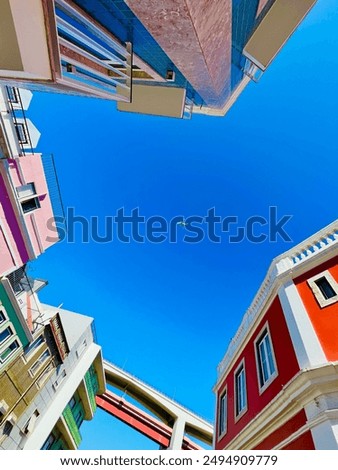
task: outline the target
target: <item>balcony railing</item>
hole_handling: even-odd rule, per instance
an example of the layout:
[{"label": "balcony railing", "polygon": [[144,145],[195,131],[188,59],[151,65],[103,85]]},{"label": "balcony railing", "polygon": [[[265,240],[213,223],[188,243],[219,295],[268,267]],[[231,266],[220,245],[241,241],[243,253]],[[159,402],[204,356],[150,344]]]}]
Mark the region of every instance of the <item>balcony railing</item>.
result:
[{"label": "balcony railing", "polygon": [[55,221],[55,225],[57,229],[60,241],[64,238],[64,236],[67,231],[67,226],[63,203],[62,200],[59,183],[53,155],[51,154],[45,154],[41,156],[47,185],[50,199],[53,211]]},{"label": "balcony railing", "polygon": [[88,18],[85,12],[63,0],[55,0],[56,23],[59,39],[62,73],[63,77],[69,83],[73,82],[76,88],[88,92],[120,101],[130,102],[131,98],[132,74],[132,43],[121,44],[105,30]]}]

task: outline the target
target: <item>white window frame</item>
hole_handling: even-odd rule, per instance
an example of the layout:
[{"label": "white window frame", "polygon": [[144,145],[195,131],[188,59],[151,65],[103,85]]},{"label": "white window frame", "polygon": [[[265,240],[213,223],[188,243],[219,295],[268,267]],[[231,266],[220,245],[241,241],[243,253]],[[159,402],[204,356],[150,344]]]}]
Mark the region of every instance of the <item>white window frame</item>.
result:
[{"label": "white window frame", "polygon": [[[234,372],[234,410],[235,422],[236,422],[247,412],[248,408],[248,401],[247,386],[246,373],[245,362],[244,357]],[[243,372],[244,376],[244,381],[245,403],[243,407],[238,412],[237,407],[238,398],[237,381],[237,377],[241,376],[241,371]]]},{"label": "white window frame", "polygon": [[222,392],[219,397],[219,402],[218,411],[219,409],[218,418],[218,440],[222,439],[226,434],[227,433],[228,413],[228,394],[227,387],[225,387],[225,388]]},{"label": "white window frame", "polygon": [[[338,302],[338,283],[333,277],[329,270],[326,270],[314,276],[307,280],[307,282],[311,289],[320,307],[323,308],[333,304],[334,303]],[[331,286],[334,291],[336,295],[328,299],[326,299],[322,292],[316,283],[319,279],[323,278],[324,277]]]},{"label": "white window frame", "polygon": [[[260,331],[256,338],[254,344],[256,363],[257,375],[259,391],[260,394],[264,392],[268,387],[275,379],[278,375],[277,363],[276,361],[272,339],[268,323],[266,323]],[[268,378],[264,382],[263,365],[261,359],[261,355],[259,349],[259,345],[267,335],[270,345],[271,351],[271,355],[274,367],[274,371],[270,373]],[[261,383],[261,373],[262,377],[263,383]],[[271,365],[268,365],[269,370]]]},{"label": "white window frame", "polygon": [[2,306],[0,309],[0,314],[3,318],[3,319],[2,321],[0,317],[0,325],[4,324],[4,323],[9,320],[8,319],[7,314],[4,308]]},{"label": "white window frame", "polygon": [[[12,341],[7,343],[4,346],[1,350],[0,353],[0,364],[3,364],[7,362],[10,357],[14,354],[20,349],[21,345],[17,337],[15,335],[11,337]],[[18,346],[10,352],[10,354],[4,359],[5,360],[1,359],[1,355],[10,345],[14,343],[14,342],[17,343]]]}]

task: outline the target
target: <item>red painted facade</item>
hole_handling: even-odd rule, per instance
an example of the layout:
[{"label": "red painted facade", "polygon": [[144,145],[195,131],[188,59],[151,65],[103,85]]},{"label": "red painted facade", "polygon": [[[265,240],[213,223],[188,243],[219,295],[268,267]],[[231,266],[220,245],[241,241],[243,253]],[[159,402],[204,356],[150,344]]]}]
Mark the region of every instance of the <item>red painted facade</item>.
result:
[{"label": "red painted facade", "polygon": [[[228,400],[228,406],[227,433],[218,441],[217,437],[215,449],[224,449],[241,431],[248,424],[265,408],[282,389],[297,373],[300,370],[286,323],[281,305],[278,296],[272,303],[257,327],[251,336],[249,341],[224,379],[221,386],[218,391],[218,401],[223,392],[227,386]],[[258,379],[255,350],[255,341],[266,324],[268,325],[277,366],[277,376],[265,390],[260,394]],[[243,359],[245,364],[246,376],[247,398],[247,410],[237,422],[235,421],[234,384],[234,375],[237,368]],[[215,429],[218,430],[218,418]]]},{"label": "red painted facade", "polygon": [[294,281],[300,295],[307,311],[311,321],[328,361],[333,361],[338,360],[338,350],[337,346],[338,342],[338,302],[334,303],[325,307],[320,307],[314,295],[312,290],[307,281],[312,277],[322,272],[327,270],[338,283],[338,257],[335,257],[327,262],[309,271],[301,276],[297,277]]},{"label": "red painted facade", "polygon": [[[256,445],[255,450],[268,450],[272,449],[281,442],[301,428],[306,424],[306,415],[304,410],[301,410],[288,421],[272,433],[257,446]],[[285,448],[302,449],[314,449],[314,446],[311,434],[309,439],[307,435],[309,431],[307,431],[296,439],[287,445]],[[296,447],[299,445],[305,443],[306,441],[306,447]]]}]

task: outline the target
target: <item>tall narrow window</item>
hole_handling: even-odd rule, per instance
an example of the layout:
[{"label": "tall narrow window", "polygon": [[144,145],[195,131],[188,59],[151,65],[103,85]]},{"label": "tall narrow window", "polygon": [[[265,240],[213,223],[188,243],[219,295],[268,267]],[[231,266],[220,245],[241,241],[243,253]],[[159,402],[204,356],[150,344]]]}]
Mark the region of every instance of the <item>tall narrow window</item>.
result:
[{"label": "tall narrow window", "polygon": [[219,436],[221,436],[225,434],[227,430],[227,392],[224,392],[221,396],[219,400]]},{"label": "tall narrow window", "polygon": [[235,384],[236,406],[236,415],[237,417],[243,413],[244,413],[247,408],[247,399],[246,382],[246,378],[244,364],[242,364],[235,374]]},{"label": "tall narrow window", "polygon": [[267,328],[265,328],[263,332],[258,339],[256,343],[256,348],[259,382],[261,388],[275,377],[276,373],[276,367],[272,347],[271,340]]}]

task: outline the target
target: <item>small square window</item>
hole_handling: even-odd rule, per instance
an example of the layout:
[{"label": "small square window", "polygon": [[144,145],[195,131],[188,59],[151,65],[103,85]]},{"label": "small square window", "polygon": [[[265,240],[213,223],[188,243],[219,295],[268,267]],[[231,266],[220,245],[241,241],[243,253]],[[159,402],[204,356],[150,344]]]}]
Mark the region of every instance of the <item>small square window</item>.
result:
[{"label": "small square window", "polygon": [[237,418],[241,417],[247,409],[247,396],[246,381],[246,377],[244,363],[243,361],[235,373],[235,414]]},{"label": "small square window", "polygon": [[328,270],[327,270],[311,278],[307,281],[317,301],[322,308],[332,304],[338,301],[338,284],[331,274]]},{"label": "small square window", "polygon": [[32,196],[36,194],[36,190],[35,185],[34,183],[27,183],[27,184],[20,186],[17,187],[16,190],[19,198],[28,198],[26,197]]},{"label": "small square window", "polygon": [[21,202],[21,206],[24,213],[28,213],[37,209],[40,208],[39,198],[35,197],[34,198]]}]

